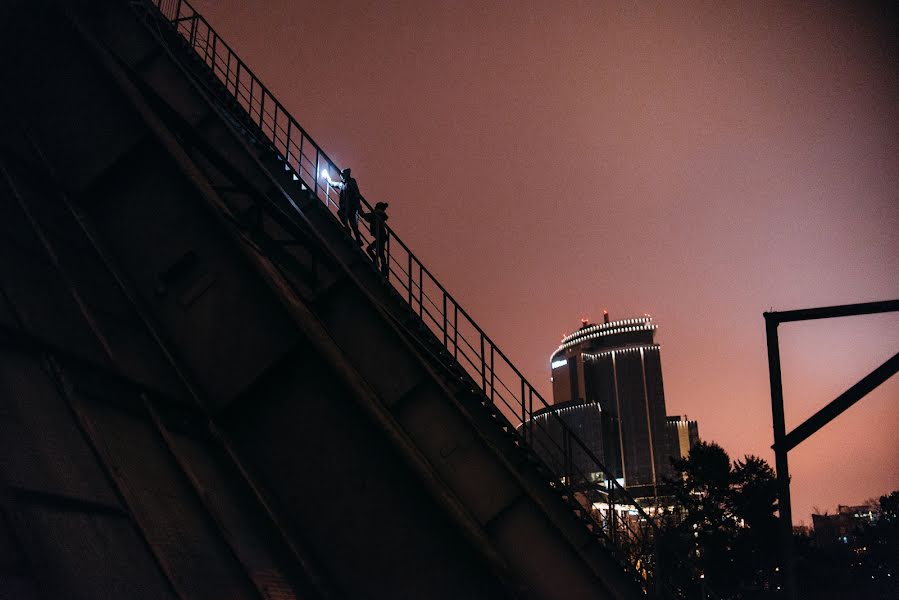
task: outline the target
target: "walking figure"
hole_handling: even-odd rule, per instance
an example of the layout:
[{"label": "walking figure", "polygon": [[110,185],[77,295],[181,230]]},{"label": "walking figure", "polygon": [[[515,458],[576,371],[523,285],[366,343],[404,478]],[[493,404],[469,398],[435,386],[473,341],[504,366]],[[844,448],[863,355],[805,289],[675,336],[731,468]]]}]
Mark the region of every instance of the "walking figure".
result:
[{"label": "walking figure", "polygon": [[386,220],[390,217],[385,213],[389,203],[383,202],[378,202],[370,213],[361,215],[365,220],[369,222],[370,231],[373,241],[367,246],[366,250],[372,260],[378,266],[385,279],[388,275],[389,269],[388,259],[385,253],[389,235],[389,232],[386,225]]},{"label": "walking figure", "polygon": [[339,195],[338,216],[347,234],[352,230],[358,245],[362,246],[363,244],[358,227],[358,216],[361,206],[361,196],[357,182],[351,175],[351,168],[346,168],[341,171],[342,182],[333,182],[329,180],[329,185],[340,190]]}]

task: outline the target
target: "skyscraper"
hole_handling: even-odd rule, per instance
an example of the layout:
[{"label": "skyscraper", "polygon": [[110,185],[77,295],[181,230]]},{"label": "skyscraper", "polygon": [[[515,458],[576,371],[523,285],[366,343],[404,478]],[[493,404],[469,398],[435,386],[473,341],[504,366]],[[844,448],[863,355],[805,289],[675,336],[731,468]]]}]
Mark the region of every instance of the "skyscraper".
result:
[{"label": "skyscraper", "polygon": [[685,415],[682,417],[677,415],[667,417],[666,427],[668,446],[669,444],[668,453],[673,459],[682,459],[687,457],[691,448],[699,442],[698,425],[697,421],[691,420]]},{"label": "skyscraper", "polygon": [[[605,312],[603,324],[592,324],[584,321],[580,329],[563,338],[561,344],[551,357],[553,384],[553,405],[549,410],[560,412],[563,418],[577,433],[579,429],[597,431],[584,440],[593,452],[636,497],[654,495],[665,477],[671,474],[668,439],[666,433],[666,414],[659,346],[653,341],[656,327],[649,316],[611,321]],[[585,424],[573,422],[578,414],[590,414],[593,422],[589,428]]]}]

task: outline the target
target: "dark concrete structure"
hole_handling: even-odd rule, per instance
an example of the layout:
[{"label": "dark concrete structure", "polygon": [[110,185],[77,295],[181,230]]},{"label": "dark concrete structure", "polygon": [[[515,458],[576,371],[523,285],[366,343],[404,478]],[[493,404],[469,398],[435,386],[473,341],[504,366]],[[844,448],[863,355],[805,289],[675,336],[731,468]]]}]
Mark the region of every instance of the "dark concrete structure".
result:
[{"label": "dark concrete structure", "polygon": [[593,407],[579,411],[586,414],[597,411],[601,416],[601,435],[590,438],[591,449],[616,478],[620,478],[631,494],[638,497],[656,495],[663,479],[671,474],[665,423],[666,416],[659,347],[654,341],[655,326],[649,316],[613,321],[606,315],[603,324],[584,323],[580,329],[564,337],[560,346],[551,357],[553,380],[553,409],[579,405]]},{"label": "dark concrete structure", "polygon": [[[237,59],[215,64],[223,43],[197,14],[164,19],[152,3],[117,0],[27,0],[0,4],[0,74],[4,87],[0,119],[0,598],[232,599],[253,598],[626,598],[641,595],[633,578],[525,448],[506,422],[440,344],[341,229],[332,210],[315,196],[304,157],[297,171],[264,141],[263,129],[277,130],[284,108],[267,102],[255,79],[246,90],[240,82],[248,67]],[[163,7],[180,12],[187,3],[166,1]],[[210,63],[228,74],[213,77]]]}]

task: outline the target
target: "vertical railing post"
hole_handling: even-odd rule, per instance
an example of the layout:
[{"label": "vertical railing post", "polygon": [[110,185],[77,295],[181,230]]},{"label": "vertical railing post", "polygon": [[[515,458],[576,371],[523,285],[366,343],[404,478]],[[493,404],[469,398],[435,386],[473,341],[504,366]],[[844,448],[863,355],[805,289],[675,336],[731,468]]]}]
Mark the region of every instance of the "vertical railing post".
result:
[{"label": "vertical railing post", "polygon": [[458,360],[458,304],[453,300],[454,314],[454,331],[453,336],[454,360]]},{"label": "vertical railing post", "polygon": [[391,260],[391,238],[390,231],[388,228],[387,233],[387,237],[384,244],[385,256],[385,260],[387,267],[383,274],[386,281],[390,282],[390,270]]},{"label": "vertical railing post", "polygon": [[520,378],[521,396],[521,417],[523,439],[527,443],[528,437],[527,439],[528,428],[530,424],[527,420],[525,409],[526,409],[525,386],[525,381],[523,377]]},{"label": "vertical railing post", "polygon": [[218,36],[210,27],[210,33],[213,37],[212,48],[212,67],[213,75],[215,75],[215,66],[217,63],[217,44]]},{"label": "vertical railing post", "polygon": [[[291,143],[292,127],[293,121],[289,114],[285,113],[287,120],[286,134],[285,153],[285,160],[288,165],[293,169],[293,165],[291,163]],[[299,175],[297,176],[302,176],[302,173],[298,167],[295,172]]]},{"label": "vertical railing post", "polygon": [[412,256],[408,249],[406,250],[407,256],[407,267],[408,289],[408,303],[410,308],[414,311],[414,307],[413,303],[412,294],[413,272],[412,267]]},{"label": "vertical railing post", "polygon": [[533,401],[534,389],[528,384],[529,394],[529,403],[528,414],[531,419],[533,419],[534,412],[533,409]]},{"label": "vertical railing post", "polygon": [[495,346],[491,341],[490,346],[490,395],[491,403],[495,403]]},{"label": "vertical railing post", "polygon": [[423,267],[420,261],[416,260],[418,265],[419,283],[418,305],[419,303],[419,315],[420,319],[423,319]]},{"label": "vertical railing post", "polygon": [[534,391],[532,386],[527,382],[528,400],[528,405],[527,414],[529,419],[530,431],[530,438],[529,442],[532,446],[534,442],[534,437],[536,426],[537,426],[534,420],[533,403],[533,397]]},{"label": "vertical railing post", "polygon": [[229,90],[231,69],[230,65],[231,61],[231,53],[228,53],[226,57],[225,64],[225,80],[224,85],[226,90]]},{"label": "vertical railing post", "polygon": [[263,126],[264,118],[265,101],[267,94],[264,88],[260,85],[260,93],[261,101],[260,99],[259,120],[259,125],[260,131],[264,131],[264,124]]},{"label": "vertical railing post", "polygon": [[[218,54],[219,56],[218,46],[219,36],[210,26],[209,33],[212,37],[212,74],[217,80],[220,77],[215,73],[216,67],[218,64]],[[220,69],[224,74],[224,69],[219,68]]]},{"label": "vertical railing post", "polygon": [[483,332],[480,332],[480,358],[481,366],[482,390],[486,393],[486,374],[485,370],[486,366],[485,351],[485,341]]},{"label": "vertical railing post", "polygon": [[203,55],[205,64],[210,65],[210,68],[214,70],[212,66],[209,61],[209,50],[210,52],[209,43],[209,39],[211,28],[206,27],[205,31],[204,40],[204,51]]},{"label": "vertical railing post", "polygon": [[254,90],[256,78],[251,71],[249,76],[250,80],[249,90],[248,109],[248,113],[252,122],[254,116],[252,115],[254,100]]},{"label": "vertical railing post", "polygon": [[272,116],[271,127],[272,136],[271,139],[272,144],[276,151],[279,151],[280,139],[278,129],[278,117],[279,105],[277,101],[275,101],[274,97],[271,97],[274,105]]},{"label": "vertical railing post", "polygon": [[195,48],[198,17],[195,13],[191,19],[190,42],[191,48]]},{"label": "vertical railing post", "polygon": [[447,295],[444,290],[442,293],[442,323],[443,343],[444,347],[448,349],[448,342],[447,321],[448,323],[447,314]]},{"label": "vertical railing post", "polygon": [[[302,177],[302,167],[304,144],[304,138],[305,136],[303,131],[300,127],[299,141],[298,148],[298,167],[297,172],[300,177]],[[315,174],[315,180],[317,181],[319,175]],[[291,123],[293,123],[293,119],[291,117]]]},{"label": "vertical railing post", "polygon": [[[317,200],[320,173],[321,169],[320,164],[320,153],[316,147],[315,164],[315,172],[313,176],[314,183],[313,190],[313,194]],[[326,194],[326,208],[330,208]]]}]

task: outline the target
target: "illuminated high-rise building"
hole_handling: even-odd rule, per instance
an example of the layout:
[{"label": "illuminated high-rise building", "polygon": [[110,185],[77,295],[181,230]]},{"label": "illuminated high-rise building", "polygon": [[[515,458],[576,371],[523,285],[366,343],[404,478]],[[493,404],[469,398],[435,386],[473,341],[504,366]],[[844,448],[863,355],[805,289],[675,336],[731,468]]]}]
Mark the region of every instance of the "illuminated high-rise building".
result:
[{"label": "illuminated high-rise building", "polygon": [[669,445],[666,433],[666,414],[659,346],[653,341],[656,327],[649,315],[610,322],[606,312],[603,323],[595,324],[584,321],[580,329],[563,338],[561,344],[551,357],[553,388],[553,405],[547,410],[556,412],[577,435],[585,434],[584,442],[595,456],[637,497],[655,495],[664,478],[671,475]]},{"label": "illuminated high-rise building", "polygon": [[694,420],[689,420],[686,415],[682,416],[667,416],[666,428],[668,445],[668,454],[674,459],[683,459],[688,457],[691,448],[699,442],[698,423]]}]

